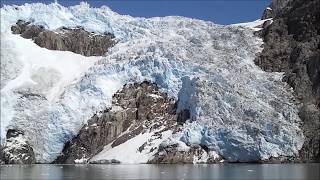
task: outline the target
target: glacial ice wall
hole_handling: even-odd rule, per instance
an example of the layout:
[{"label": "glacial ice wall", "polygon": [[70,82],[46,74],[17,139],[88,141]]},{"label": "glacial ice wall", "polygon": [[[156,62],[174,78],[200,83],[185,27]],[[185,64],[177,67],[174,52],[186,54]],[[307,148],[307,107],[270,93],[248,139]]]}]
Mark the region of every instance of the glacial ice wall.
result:
[{"label": "glacial ice wall", "polygon": [[[23,129],[34,150],[38,162],[51,162],[58,156],[66,142],[71,139],[93,114],[111,106],[112,95],[126,84],[147,80],[155,83],[172,97],[178,100],[178,110],[189,109],[192,117],[184,126],[182,132],[170,138],[190,144],[201,144],[216,151],[230,161],[251,161],[281,156],[290,156],[297,154],[303,143],[304,138],[301,130],[297,107],[290,88],[281,81],[282,74],[265,72],[253,64],[254,55],[261,50],[262,40],[254,36],[252,29],[239,26],[223,26],[199,20],[181,17],[141,18],[120,15],[111,11],[108,7],[90,8],[88,4],[82,2],[79,6],[65,7],[55,4],[26,4],[22,6],[4,6],[1,10],[1,38],[13,46],[10,51],[1,46],[1,61],[8,62],[6,66],[1,66],[1,72],[15,71],[12,76],[1,82],[1,138],[5,134],[5,130],[11,127]],[[104,57],[85,57],[69,52],[50,51],[39,47],[17,35],[12,35],[9,28],[19,19],[30,21],[51,30],[64,26],[69,27],[83,26],[86,30],[99,33],[112,32],[119,41]]]}]

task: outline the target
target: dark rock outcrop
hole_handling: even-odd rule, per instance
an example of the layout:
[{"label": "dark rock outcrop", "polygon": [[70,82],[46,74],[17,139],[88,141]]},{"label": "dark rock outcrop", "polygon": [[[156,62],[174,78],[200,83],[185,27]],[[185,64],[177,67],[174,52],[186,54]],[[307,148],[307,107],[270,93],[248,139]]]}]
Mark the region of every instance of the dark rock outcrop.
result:
[{"label": "dark rock outcrop", "polygon": [[[180,163],[184,164],[205,163],[219,163],[222,158],[220,157],[215,157],[214,155],[210,154],[209,150],[205,147],[201,147],[200,145],[190,145],[188,150],[179,150],[179,145],[177,144],[171,144],[173,145],[164,146],[160,146],[159,150],[158,151],[155,155],[153,159],[149,160],[148,163],[152,164],[156,163],[157,164],[175,164]],[[205,159],[201,159],[202,157],[206,157]]]},{"label": "dark rock outcrop", "polygon": [[0,145],[0,165],[5,164],[4,153],[3,152],[3,148],[1,144]]},{"label": "dark rock outcrop", "polygon": [[29,39],[33,39],[36,44],[42,47],[52,50],[69,51],[86,56],[104,56],[108,49],[114,46],[116,42],[114,35],[109,33],[106,33],[103,35],[96,34],[85,31],[82,27],[78,27],[73,29],[63,27],[55,31],[46,30],[43,26],[34,25],[29,22],[19,20],[11,29],[13,34],[21,34],[22,37]]},{"label": "dark rock outcrop", "polygon": [[[159,127],[164,125],[168,128],[173,128],[176,126],[175,101],[171,99],[164,93],[159,91],[158,87],[154,84],[144,82],[140,84],[133,84],[127,85],[113,96],[112,108],[98,113],[91,118],[88,122],[72,140],[66,144],[60,156],[56,159],[54,163],[72,163],[79,162],[79,158],[85,160],[80,163],[88,162],[89,159],[101,151],[106,145],[111,143],[111,147],[117,146],[123,143],[139,134]],[[109,161],[97,162],[93,163],[116,163],[116,161]]]},{"label": "dark rock outcrop", "polygon": [[182,110],[182,111],[178,113],[178,117],[177,121],[179,124],[183,124],[187,121],[186,120],[190,119],[190,111],[187,109],[186,109]]},{"label": "dark rock outcrop", "polygon": [[91,161],[88,163],[93,164],[120,164],[121,162],[117,160],[113,159],[109,160],[103,160]]},{"label": "dark rock outcrop", "polygon": [[264,14],[263,18],[273,17],[273,22],[265,26],[262,32],[264,43],[264,48],[262,52],[255,62],[259,66],[266,71],[284,72],[285,75],[283,80],[293,87],[295,96],[301,102],[301,106],[299,114],[303,122],[303,128],[306,139],[303,148],[301,149],[299,159],[302,161],[315,161],[320,162],[320,74],[320,0],[273,0],[271,6],[272,12],[268,15]]},{"label": "dark rock outcrop", "polygon": [[269,7],[265,9],[263,13],[263,15],[261,19],[267,19],[272,18],[273,14],[273,10]]},{"label": "dark rock outcrop", "polygon": [[0,157],[0,161],[1,163],[10,164],[32,164],[36,162],[35,155],[33,151],[33,149],[29,144],[24,138],[24,134],[23,131],[15,129],[9,129],[7,132],[5,146],[0,149],[1,154]]},{"label": "dark rock outcrop", "polygon": [[285,11],[292,8],[292,5],[294,0],[273,0],[271,4],[267,7],[263,13],[262,18],[263,19],[273,18],[276,17],[284,11]]}]

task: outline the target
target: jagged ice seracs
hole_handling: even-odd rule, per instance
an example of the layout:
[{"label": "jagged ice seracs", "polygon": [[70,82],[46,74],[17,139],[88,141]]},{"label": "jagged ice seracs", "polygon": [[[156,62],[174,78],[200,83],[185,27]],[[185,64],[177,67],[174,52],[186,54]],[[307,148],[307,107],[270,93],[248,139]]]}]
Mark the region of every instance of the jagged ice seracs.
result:
[{"label": "jagged ice seracs", "polygon": [[[1,143],[3,143],[7,128],[19,128],[25,130],[25,136],[34,149],[37,162],[51,162],[59,155],[65,143],[73,137],[86,122],[94,114],[111,106],[112,96],[126,84],[147,81],[155,83],[165,92],[178,101],[178,112],[186,109],[190,111],[191,117],[183,126],[182,131],[162,139],[164,146],[168,139],[188,144],[202,144],[230,161],[254,161],[274,157],[295,155],[302,146],[304,138],[300,125],[301,121],[298,116],[298,107],[288,85],[281,81],[282,73],[265,72],[255,65],[253,60],[262,49],[262,40],[253,34],[255,29],[239,25],[219,25],[211,22],[176,16],[147,18],[139,18],[117,14],[107,7],[93,8],[86,3],[69,7],[64,7],[56,3],[47,5],[37,3],[18,6],[5,6],[1,8]],[[63,26],[71,28],[81,26],[88,31],[98,33],[111,32],[119,42],[102,57],[85,57],[71,52],[47,50],[36,45],[32,41],[12,34],[10,28],[20,19],[41,25],[50,30],[54,30]],[[34,96],[24,96],[31,93]]]}]

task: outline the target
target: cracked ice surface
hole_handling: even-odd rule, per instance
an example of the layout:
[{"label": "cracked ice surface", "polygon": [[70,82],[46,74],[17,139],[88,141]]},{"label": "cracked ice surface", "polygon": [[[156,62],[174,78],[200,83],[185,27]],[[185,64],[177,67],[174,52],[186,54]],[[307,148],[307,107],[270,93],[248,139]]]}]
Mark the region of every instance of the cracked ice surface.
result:
[{"label": "cracked ice surface", "polygon": [[[58,156],[66,142],[71,139],[94,113],[111,106],[112,95],[122,88],[124,84],[147,80],[155,83],[164,91],[179,101],[178,110],[190,109],[191,118],[184,126],[183,131],[170,137],[187,143],[204,145],[232,161],[250,161],[297,154],[303,143],[304,138],[299,125],[300,121],[291,90],[285,83],[281,82],[282,74],[265,72],[253,64],[254,55],[261,50],[262,40],[254,36],[252,29],[238,26],[223,26],[204,21],[181,17],[166,17],[145,19],[119,15],[106,7],[98,8],[90,8],[88,4],[83,3],[79,5],[66,8],[56,4],[28,4],[21,6],[4,6],[1,10],[1,40],[14,47],[9,51],[1,45],[1,60],[7,66],[1,66],[1,75],[6,75],[6,79],[1,81],[1,137],[4,137],[6,128],[14,127],[25,130],[25,136],[33,148],[38,162],[51,162]],[[33,42],[11,34],[10,27],[19,19],[26,20],[53,30],[62,26],[69,27],[83,26],[87,30],[99,33],[108,32],[114,33],[119,42],[103,57],[85,57],[69,52],[50,51],[36,46]]]}]

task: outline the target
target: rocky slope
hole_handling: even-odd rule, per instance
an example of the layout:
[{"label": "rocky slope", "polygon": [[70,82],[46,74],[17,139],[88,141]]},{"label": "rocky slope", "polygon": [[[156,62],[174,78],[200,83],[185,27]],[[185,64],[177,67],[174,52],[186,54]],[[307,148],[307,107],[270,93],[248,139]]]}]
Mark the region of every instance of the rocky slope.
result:
[{"label": "rocky slope", "polygon": [[[176,124],[176,115],[175,102],[173,99],[169,99],[165,93],[160,92],[158,87],[154,84],[143,82],[144,83],[127,85],[120,91],[113,95],[113,99],[111,108],[98,113],[91,118],[86,125],[81,128],[78,135],[66,144],[62,153],[55,161],[55,163],[80,163],[88,162],[95,155],[102,151],[105,146],[109,144],[112,148],[124,143],[130,139],[138,135],[147,131],[151,132],[158,131],[152,136],[161,136],[161,131],[166,131],[170,129],[175,129]],[[143,151],[146,146],[150,146],[151,141],[149,139],[149,144],[145,143],[143,146],[139,147],[139,151]],[[157,147],[155,146],[151,151],[156,151]],[[102,162],[101,158],[98,162]],[[103,162],[108,162],[108,159]],[[116,160],[111,162],[117,162]]]},{"label": "rocky slope", "polygon": [[303,123],[303,128],[306,138],[303,147],[300,151],[300,159],[303,161],[320,161],[320,8],[320,1],[316,0],[296,0],[292,1],[286,0],[274,0],[263,16],[263,18],[267,18],[272,17],[272,23],[266,23],[262,34],[264,41],[264,48],[259,57],[255,61],[263,70],[268,71],[284,72],[285,74],[283,81],[287,82],[293,88],[296,98],[302,103],[299,111],[299,115]]},{"label": "rocky slope", "polygon": [[[225,162],[264,162],[280,158],[283,161],[299,156],[303,145],[310,140],[305,136],[299,115],[300,102],[296,100],[288,83],[282,82],[283,73],[264,71],[253,63],[260,51],[262,57],[255,62],[266,70],[275,63],[264,59],[269,59],[268,41],[261,53],[262,39],[254,35],[257,28],[251,28],[253,25],[229,25],[229,27],[184,17],[136,18],[117,14],[107,7],[90,8],[89,4],[81,3],[80,6],[64,7],[57,4],[26,4],[22,6],[5,6],[1,10],[1,142],[6,152],[11,152],[12,157],[22,146],[32,160],[27,162],[50,163],[213,163],[223,161]],[[4,138],[10,129],[18,131],[23,130],[22,135],[18,135],[21,145],[11,147],[15,149],[6,151],[18,139]],[[79,44],[72,36],[80,36],[87,40]],[[105,53],[103,57],[86,55],[94,55]],[[99,44],[101,41],[108,43],[103,45]],[[106,35],[106,31],[115,36]]]},{"label": "rocky slope", "polygon": [[63,27],[53,31],[47,30],[41,25],[34,25],[30,22],[26,22],[22,20],[18,20],[16,25],[12,26],[11,29],[13,34],[21,34],[21,36],[25,38],[34,40],[35,43],[40,46],[51,50],[70,51],[76,53],[86,56],[102,56],[106,54],[107,50],[111,47],[116,43],[114,35],[110,33],[104,33],[104,35],[101,35],[85,31],[82,27],[70,28]]},{"label": "rocky slope", "polygon": [[10,129],[7,131],[5,147],[1,148],[0,154],[1,160],[2,161],[6,164],[31,164],[36,162],[35,156],[33,150],[33,149],[30,145],[25,139],[24,134],[22,130],[18,130]]}]

